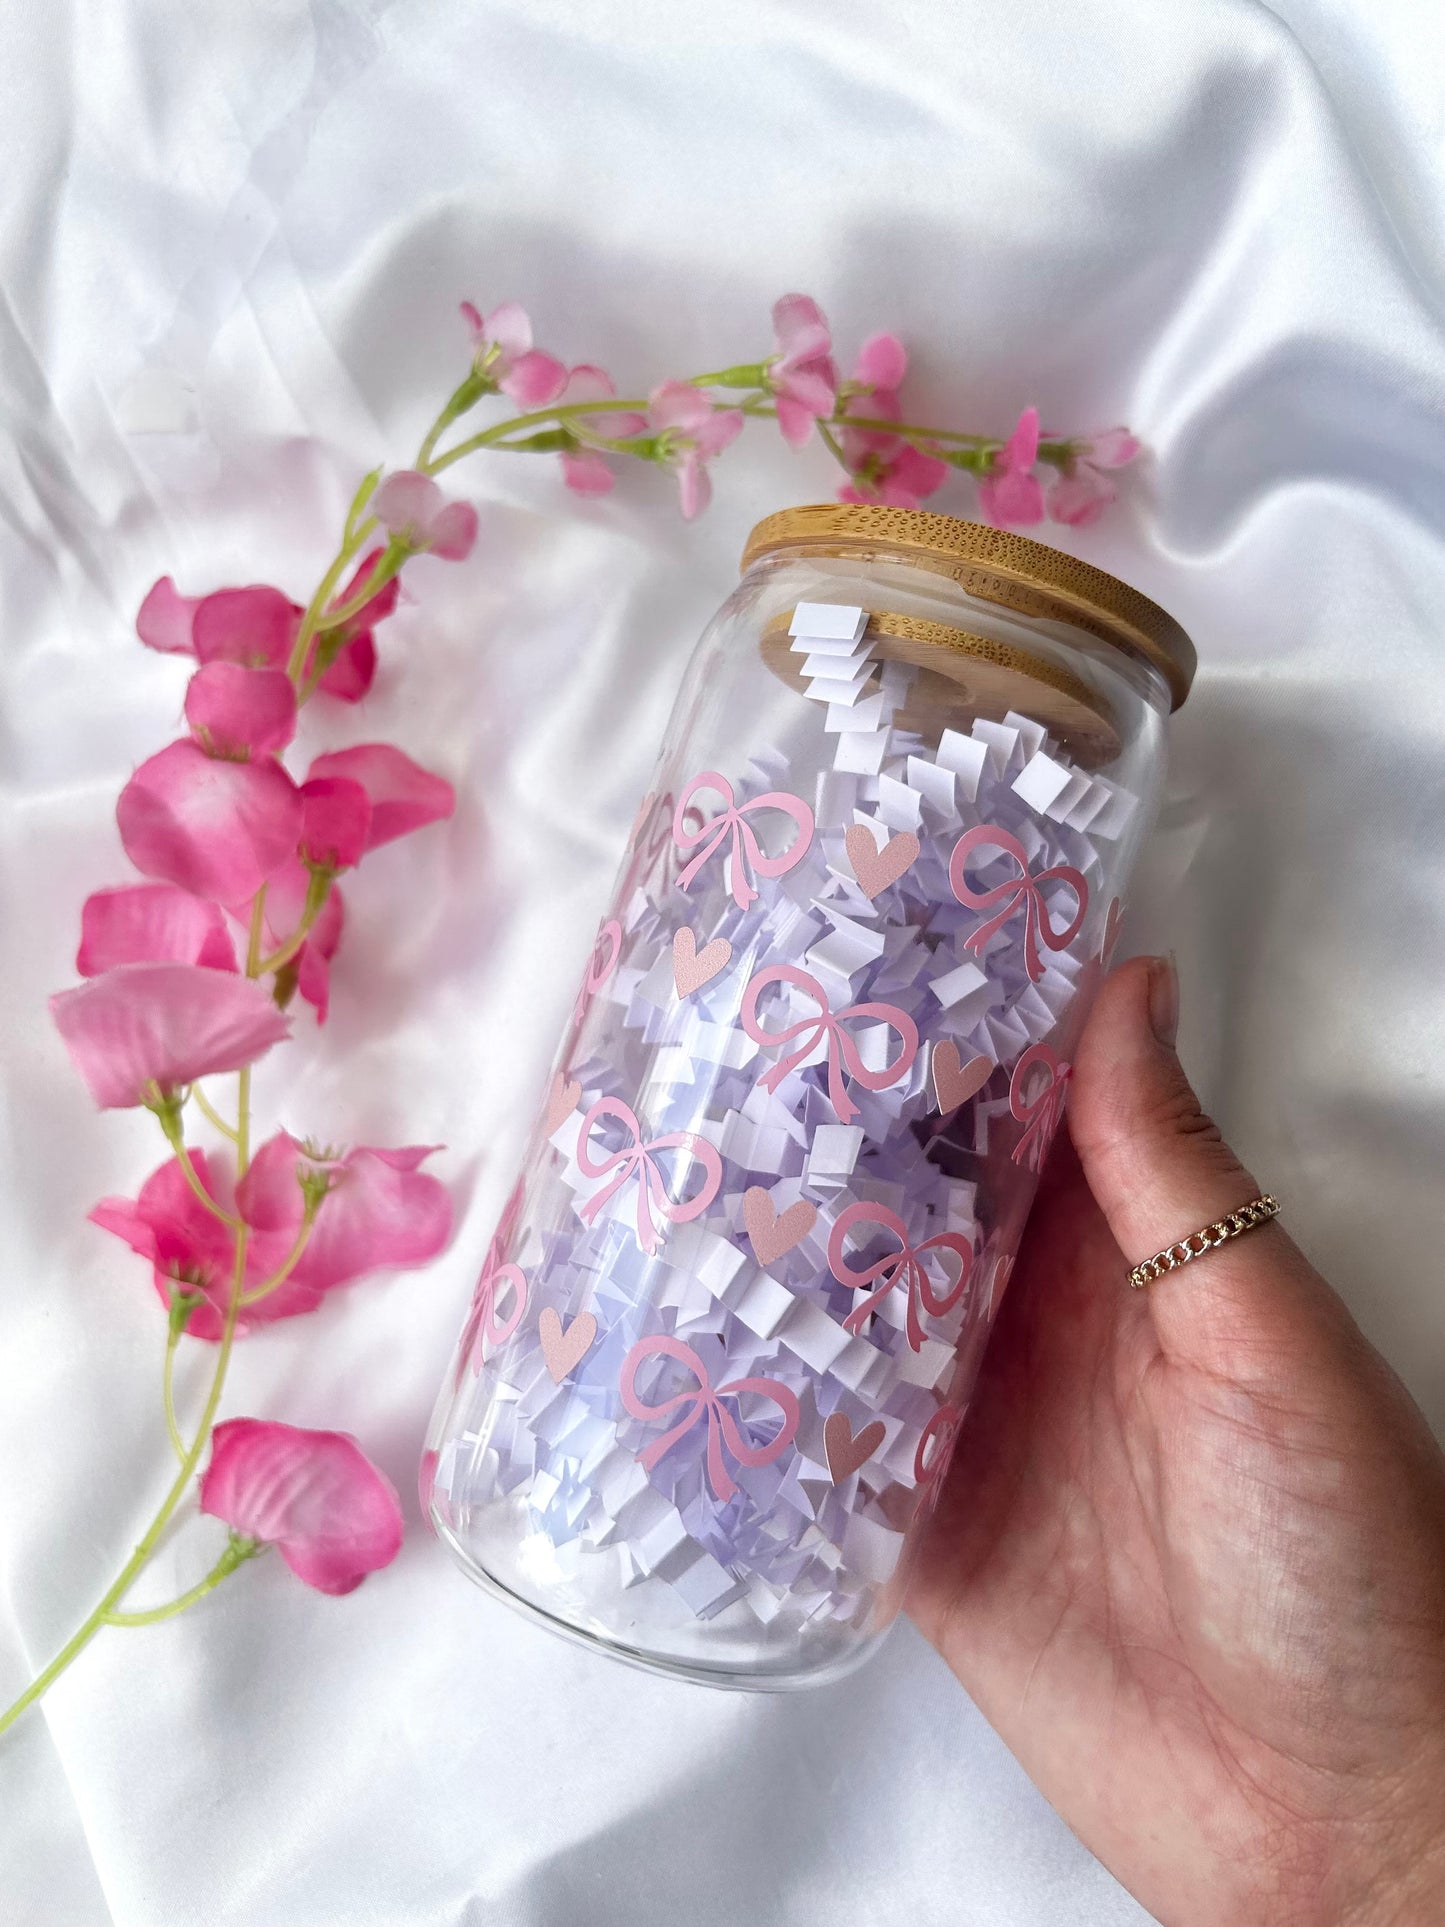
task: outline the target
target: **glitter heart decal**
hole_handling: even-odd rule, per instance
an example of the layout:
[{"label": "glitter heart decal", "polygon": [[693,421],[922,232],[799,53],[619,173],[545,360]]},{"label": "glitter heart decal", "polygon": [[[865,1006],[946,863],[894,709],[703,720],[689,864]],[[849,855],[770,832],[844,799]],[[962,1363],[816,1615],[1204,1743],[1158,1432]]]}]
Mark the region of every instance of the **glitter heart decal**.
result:
[{"label": "glitter heart decal", "polygon": [[782,1213],[777,1213],[767,1190],[760,1186],[752,1186],[745,1192],[743,1209],[745,1226],[759,1264],[766,1267],[797,1246],[811,1231],[817,1219],[817,1207],[806,1200],[799,1200]]},{"label": "glitter heart decal", "polygon": [[555,1075],[550,1089],[545,1112],[546,1133],[550,1137],[575,1111],[582,1094],[580,1083],[574,1080],[567,1080],[564,1073],[559,1072]]},{"label": "glitter heart decal", "polygon": [[859,885],[869,899],[873,900],[908,871],[920,855],[919,839],[912,831],[896,833],[881,849],[877,847],[873,834],[864,824],[854,824],[845,832],[845,848]]},{"label": "glitter heart decal", "polygon": [[945,1116],[957,1109],[984,1088],[995,1067],[987,1056],[979,1055],[962,1064],[957,1044],[945,1038],[934,1045],[931,1056],[931,1068],[934,1090],[939,1112]]},{"label": "glitter heart decal", "polygon": [[673,943],[673,976],[678,997],[684,998],[701,988],[727,968],[732,956],[732,944],[724,937],[715,938],[699,951],[696,946],[696,935],[691,927],[682,926],[675,933]]},{"label": "glitter heart decal", "polygon": [[590,1349],[597,1335],[597,1320],[590,1311],[580,1312],[565,1329],[557,1311],[551,1306],[542,1309],[538,1319],[538,1337],[549,1374],[555,1383],[562,1383]]},{"label": "glitter heart decal", "polygon": [[884,1439],[886,1429],[882,1420],[873,1420],[855,1434],[846,1415],[838,1410],[827,1417],[824,1428],[825,1455],[833,1484],[840,1484],[871,1458]]}]

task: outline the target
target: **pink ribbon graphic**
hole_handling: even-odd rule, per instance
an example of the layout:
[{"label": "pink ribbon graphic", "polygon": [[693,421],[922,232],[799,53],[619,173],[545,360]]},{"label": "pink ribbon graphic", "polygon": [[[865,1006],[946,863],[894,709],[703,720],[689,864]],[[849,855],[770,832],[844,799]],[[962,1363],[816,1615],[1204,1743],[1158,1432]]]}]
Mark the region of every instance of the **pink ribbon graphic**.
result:
[{"label": "pink ribbon graphic", "polygon": [[620,960],[623,938],[622,925],[615,919],[606,919],[601,926],[579,990],[572,1018],[574,1026],[579,1023],[590,1001],[614,973]]},{"label": "pink ribbon graphic", "polygon": [[[1012,1161],[1026,1163],[1035,1172],[1040,1170],[1063,1115],[1068,1081],[1072,1075],[1072,1065],[1061,1061],[1047,1044],[1039,1043],[1022,1053],[1015,1066],[1011,1080],[1009,1098],[1011,1113],[1026,1127],[1012,1153]],[[1045,1074],[1041,1084],[1036,1080],[1033,1094],[1029,1095],[1026,1088],[1032,1073],[1037,1069]]]},{"label": "pink ribbon graphic", "polygon": [[914,1473],[919,1489],[920,1501],[916,1517],[926,1517],[935,1510],[954,1451],[964,1413],[962,1406],[944,1405],[937,1409],[924,1429],[915,1454]]},{"label": "pink ribbon graphic", "polygon": [[[955,846],[949,864],[950,883],[959,902],[970,909],[996,912],[970,935],[963,948],[980,957],[990,939],[1022,906],[1025,911],[1024,953],[1028,977],[1036,984],[1046,969],[1039,953],[1040,940],[1049,950],[1062,951],[1075,938],[1085,921],[1089,897],[1087,881],[1077,869],[1063,864],[1032,874],[1023,845],[1012,834],[996,826],[980,825],[964,833]],[[976,851],[992,847],[1015,860],[1021,874],[983,892],[973,890],[967,882],[966,867]],[[1062,883],[1075,894],[1077,909],[1072,921],[1061,931],[1052,927],[1041,887],[1050,882]]]},{"label": "pink ribbon graphic", "polygon": [[[670,1336],[655,1336],[633,1345],[624,1362],[618,1388],[627,1413],[644,1422],[656,1422],[681,1407],[683,1416],[639,1455],[639,1462],[649,1473],[666,1452],[705,1416],[707,1427],[706,1469],[709,1483],[719,1502],[728,1502],[738,1489],[724,1461],[724,1447],[739,1464],[755,1468],[778,1458],[795,1436],[800,1418],[799,1400],[790,1388],[778,1380],[751,1376],[713,1388],[701,1357],[687,1344]],[[643,1363],[652,1356],[666,1356],[684,1367],[696,1379],[696,1389],[683,1391],[651,1404],[637,1393],[637,1377]],[[779,1407],[783,1421],[770,1440],[762,1446],[751,1446],[739,1422],[722,1400],[752,1392]]]},{"label": "pink ribbon graphic", "polygon": [[[833,1277],[840,1283],[859,1290],[880,1279],[877,1289],[842,1320],[844,1329],[854,1333],[862,1331],[877,1303],[900,1281],[907,1287],[907,1338],[912,1351],[920,1351],[925,1336],[921,1320],[921,1310],[936,1317],[944,1315],[958,1303],[967,1288],[973,1264],[973,1247],[960,1233],[945,1232],[912,1247],[902,1218],[886,1206],[862,1200],[849,1205],[834,1223],[828,1245],[828,1261]],[[874,1225],[897,1239],[901,1248],[859,1271],[848,1264],[844,1249],[847,1232],[860,1225]],[[959,1256],[961,1268],[957,1282],[940,1297],[924,1264],[924,1254],[937,1250],[949,1250]]]},{"label": "pink ribbon graphic", "polygon": [[[526,1309],[530,1285],[518,1264],[501,1262],[501,1255],[507,1246],[521,1210],[524,1188],[519,1180],[511,1196],[484,1257],[460,1345],[456,1381],[459,1385],[463,1369],[470,1356],[474,1377],[480,1370],[484,1345],[499,1345],[511,1337],[518,1327]],[[511,1289],[510,1310],[499,1315],[498,1306],[506,1290]]]},{"label": "pink ribbon graphic", "polygon": [[[617,1098],[601,1098],[581,1120],[576,1159],[581,1170],[590,1178],[612,1178],[582,1206],[580,1215],[588,1225],[631,1177],[639,1178],[636,1225],[639,1246],[650,1256],[658,1250],[662,1236],[654,1220],[654,1210],[673,1224],[695,1220],[716,1198],[723,1178],[720,1154],[707,1140],[691,1132],[671,1132],[645,1142],[642,1127],[635,1113]],[[685,1203],[673,1203],[654,1154],[665,1149],[684,1149],[702,1165],[705,1182],[697,1195]],[[618,1121],[629,1134],[630,1143],[594,1162],[588,1144],[594,1125],[609,1117]]]},{"label": "pink ribbon graphic", "polygon": [[[916,1024],[907,1013],[891,1005],[873,1002],[851,1005],[834,1013],[819,980],[793,965],[775,965],[758,972],[751,978],[743,997],[740,1018],[745,1034],[766,1049],[801,1042],[758,1080],[770,1092],[826,1038],[829,1099],[841,1123],[847,1124],[858,1112],[844,1084],[844,1071],[872,1092],[887,1088],[906,1076],[916,1059],[919,1042]],[[758,1020],[758,1003],[770,985],[787,982],[817,1000],[818,1015],[803,1018],[780,1032],[767,1031]],[[897,1032],[901,1040],[900,1055],[878,1072],[865,1067],[857,1043],[844,1025],[857,1018],[876,1018]]]},{"label": "pink ribbon graphic", "polygon": [[[731,837],[728,859],[728,883],[735,903],[745,910],[758,896],[748,871],[774,879],[793,869],[808,852],[814,833],[814,816],[809,806],[796,796],[782,792],[767,792],[738,808],[731,783],[718,772],[704,771],[689,783],[680,796],[674,814],[672,836],[680,852],[702,845],[678,875],[679,886],[685,891],[706,861]],[[767,857],[746,817],[763,809],[779,810],[793,821],[797,832],[790,847],[781,856]],[[723,798],[725,809],[694,829],[687,822],[691,800],[699,790],[712,790]]]}]

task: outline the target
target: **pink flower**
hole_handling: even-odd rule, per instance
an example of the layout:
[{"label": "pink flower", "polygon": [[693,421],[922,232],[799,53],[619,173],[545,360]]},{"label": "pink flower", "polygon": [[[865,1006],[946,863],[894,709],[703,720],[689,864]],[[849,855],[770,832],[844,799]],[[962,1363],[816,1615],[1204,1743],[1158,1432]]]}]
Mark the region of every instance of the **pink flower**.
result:
[{"label": "pink flower", "polygon": [[800,448],[809,440],[815,421],[832,416],[836,401],[837,379],[828,324],[818,305],[806,295],[790,294],[777,301],[771,313],[779,352],[767,363],[768,387],[775,397],[779,427],[789,445]]},{"label": "pink flower", "polygon": [[246,760],[282,750],[294,736],[297,709],[295,688],[281,669],[247,667],[224,659],[205,663],[192,677],[185,698],[185,715],[197,741],[207,754],[229,760]]},{"label": "pink flower", "polygon": [[981,481],[979,490],[981,510],[985,520],[996,527],[1029,526],[1040,522],[1044,515],[1043,489],[1034,471],[1040,438],[1038,410],[1030,406],[1022,412],[1012,434],[995,455],[991,473]]},{"label": "pink flower", "polygon": [[[279,590],[264,584],[222,589],[197,599],[180,596],[171,578],[163,576],[148,593],[136,618],[140,641],[157,651],[194,655],[204,663],[227,661],[253,668],[285,669],[304,613]],[[353,702],[369,688],[375,669],[374,625],[394,608],[399,585],[393,580],[343,627],[346,639],[318,686],[328,693]],[[369,572],[379,551],[367,558],[339,600],[361,587],[362,570]]]},{"label": "pink flower", "polygon": [[[601,451],[584,447],[561,454],[565,485],[581,495],[596,496],[610,492],[614,481],[612,469]],[[616,388],[611,378],[602,368],[582,363],[572,368],[560,399],[563,404],[615,398]],[[584,433],[589,432],[617,439],[642,434],[648,426],[646,418],[636,413],[621,411],[593,416],[582,415],[570,418],[570,426]]]},{"label": "pink flower", "polygon": [[475,508],[459,500],[447,501],[436,481],[416,470],[404,470],[392,473],[380,485],[371,499],[371,512],[393,537],[413,551],[431,553],[442,559],[462,560],[469,554],[476,538],[479,523]]},{"label": "pink flower", "polygon": [[534,350],[531,322],[524,308],[514,302],[503,303],[485,316],[469,301],[460,307],[473,341],[473,365],[477,374],[528,409],[539,408],[558,399],[568,379],[565,365],[548,354]]},{"label": "pink flower", "polygon": [[[333,883],[302,947],[292,961],[297,990],[316,1010],[318,1023],[324,1023],[329,1010],[329,965],[339,946],[344,920],[344,909],[341,890]],[[263,929],[268,952],[288,941],[297,927],[304,912],[312,872],[300,858],[293,858],[268,881],[263,916]],[[237,906],[234,913],[243,918],[250,913],[247,906]]]},{"label": "pink flower", "polygon": [[451,783],[421,768],[400,750],[386,743],[357,745],[317,757],[308,770],[308,783],[323,778],[341,778],[357,783],[370,799],[371,815],[365,845],[367,851],[453,814],[456,796]]},{"label": "pink flower", "polygon": [[151,883],[124,887],[93,893],[82,909],[82,937],[76,966],[81,976],[92,977],[123,964],[168,960],[234,972],[238,968],[235,953],[221,909],[171,884]]},{"label": "pink flower", "polygon": [[[377,625],[394,611],[400,592],[400,578],[394,574],[358,611],[338,627],[343,641],[318,683],[318,689],[342,700],[355,702],[367,693],[375,677],[377,654],[374,631]],[[383,551],[379,547],[365,556],[329,606],[333,610],[349,602],[368,582]],[[327,633],[328,647],[335,645],[336,630]]]},{"label": "pink flower", "polygon": [[165,1095],[203,1075],[241,1069],[289,1034],[289,1023],[260,985],[227,971],[184,962],[124,963],[50,999],[50,1010],[75,1063],[100,1108],[121,1108],[146,1103],[155,1087]]},{"label": "pink flower", "polygon": [[1047,510],[1054,521],[1074,526],[1091,525],[1117,497],[1117,487],[1103,471],[1121,468],[1137,458],[1141,445],[1127,429],[1120,426],[1071,443],[1071,460],[1047,493]]},{"label": "pink flower", "polygon": [[[845,426],[840,440],[853,478],[838,490],[839,501],[880,504],[912,509],[943,485],[949,474],[949,465],[889,430]],[[864,341],[849,382],[843,413],[899,421],[902,415],[898,388],[907,372],[907,352],[902,342],[894,334],[880,333]]]},{"label": "pink flower", "polygon": [[[154,1288],[163,1305],[169,1308],[177,1290],[202,1295],[205,1301],[191,1310],[185,1330],[190,1335],[214,1341],[221,1337],[225,1305],[233,1285],[234,1247],[232,1233],[196,1196],[175,1157],[148,1176],[134,1201],[121,1197],[104,1198],[88,1213],[91,1222],[117,1236],[151,1264]],[[234,1209],[230,1170],[218,1159],[214,1168],[202,1149],[190,1151],[192,1164],[205,1190],[224,1211]],[[248,1250],[248,1270],[242,1288],[261,1282],[262,1254]],[[283,1295],[284,1286],[257,1304],[257,1312],[276,1317],[275,1301]]]},{"label": "pink flower", "polygon": [[947,478],[950,469],[945,462],[922,451],[896,437],[897,449],[890,457],[875,455],[867,458],[852,482],[841,486],[837,493],[839,501],[855,503],[877,503],[915,510],[923,498],[937,491]]},{"label": "pink flower", "polygon": [[340,1156],[314,1154],[284,1131],[262,1144],[236,1191],[239,1210],[270,1248],[288,1248],[300,1231],[304,1207],[300,1177],[328,1186],[309,1241],[287,1284],[299,1291],[320,1295],[375,1270],[421,1265],[443,1248],[451,1232],[451,1202],[444,1185],[418,1167],[438,1146],[413,1146],[392,1150],[358,1147]]},{"label": "pink flower", "polygon": [[117,807],[117,820],[126,854],[143,874],[168,881],[207,899],[228,905],[248,901],[295,851],[304,815],[300,795],[288,774],[270,756],[251,763],[213,759],[193,740],[173,743],[140,766],[122,791]]},{"label": "pink flower", "polygon": [[213,1430],[211,1460],[200,1482],[200,1508],[248,1539],[275,1545],[291,1570],[308,1585],[332,1596],[354,1591],[366,1575],[390,1563],[399,1551],[404,1530],[396,1491],[349,1435],[243,1418],[221,1422]]},{"label": "pink flower", "polygon": [[372,805],[366,789],[351,777],[326,776],[310,777],[302,786],[303,821],[298,850],[304,864],[336,872],[356,866],[367,847],[372,818]]},{"label": "pink flower", "polygon": [[666,381],[651,393],[647,422],[658,438],[657,459],[677,472],[683,518],[694,519],[707,505],[711,496],[711,482],[704,463],[722,452],[742,430],[743,418],[740,409],[715,409],[709,397],[700,389],[683,381]]}]

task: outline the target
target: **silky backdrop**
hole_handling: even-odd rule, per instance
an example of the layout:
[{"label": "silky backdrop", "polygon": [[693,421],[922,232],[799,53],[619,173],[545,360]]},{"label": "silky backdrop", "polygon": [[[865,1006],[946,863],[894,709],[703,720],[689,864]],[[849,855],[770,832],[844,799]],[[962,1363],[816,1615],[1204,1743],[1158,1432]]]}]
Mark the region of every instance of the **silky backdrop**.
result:
[{"label": "silky backdrop", "polygon": [[[161,1161],[151,1119],[95,1116],[45,1016],[46,993],[70,980],[81,899],[126,875],[111,811],[129,770],[176,732],[184,671],[135,645],[132,617],[148,583],[273,580],[305,598],[361,471],[406,455],[467,353],[457,302],[525,302],[548,349],[636,385],[765,353],[771,299],[799,287],[822,301],[843,348],[886,326],[911,344],[920,414],[1005,433],[1026,402],[1065,428],[1129,421],[1151,453],[1101,527],[1051,537],[1140,584],[1195,633],[1202,670],[1174,731],[1169,796],[1134,897],[1128,944],[1179,953],[1185,1056],[1229,1133],[1430,1414],[1445,1424],[1439,1177],[1444,1162],[1445,324],[1445,15],[1421,0],[974,0],[715,0],[700,9],[652,0],[57,1],[5,9],[0,256],[3,1136],[0,1164],[0,1700],[50,1656],[127,1552],[170,1471],[159,1408],[161,1320],[142,1266],[83,1216]],[[481,508],[482,538],[465,566],[417,563],[364,712],[313,728],[392,739],[458,786],[455,822],[373,857],[352,887],[330,1022],[258,1077],[260,1117],[337,1141],[437,1141],[460,1207],[453,1247],[423,1273],[364,1284],[240,1348],[228,1408],[355,1431],[406,1495],[410,1536],[399,1562],[341,1601],[306,1592],[271,1558],[176,1624],[104,1636],[0,1748],[0,1908],[9,1927],[317,1927],[317,1923],[825,1927],[1127,1927],[1145,1916],[1066,1831],[910,1628],[853,1679],[795,1699],[729,1697],[638,1675],[556,1641],[470,1588],[419,1526],[413,1472],[423,1429],[689,649],[758,516],[836,485],[820,449],[791,456],[766,424],[722,462],[708,519],[684,527],[667,477],[637,469],[600,503],[567,496],[552,460],[486,457],[451,477]],[[148,1582],[160,1599],[202,1569],[183,1535]]]}]

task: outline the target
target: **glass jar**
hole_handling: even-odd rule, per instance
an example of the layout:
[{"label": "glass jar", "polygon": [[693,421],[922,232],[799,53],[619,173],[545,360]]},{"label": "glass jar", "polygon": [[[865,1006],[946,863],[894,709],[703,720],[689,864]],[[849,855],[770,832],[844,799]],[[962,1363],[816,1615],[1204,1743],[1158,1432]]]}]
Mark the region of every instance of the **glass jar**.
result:
[{"label": "glass jar", "polygon": [[1161,609],[1113,577],[1027,539],[931,513],[828,505],[784,511],[753,530],[740,583],[694,652],[517,1183],[487,1255],[429,1438],[422,1478],[433,1526],[472,1578],[552,1626],[638,1664],[722,1686],[784,1689],[836,1677],[870,1651],[899,1609],[914,1541],[935,1502],[1067,1090],[1074,1044],[1119,932],[1125,888],[1162,782],[1165,717],[1186,695],[1195,662],[1188,638]]}]

